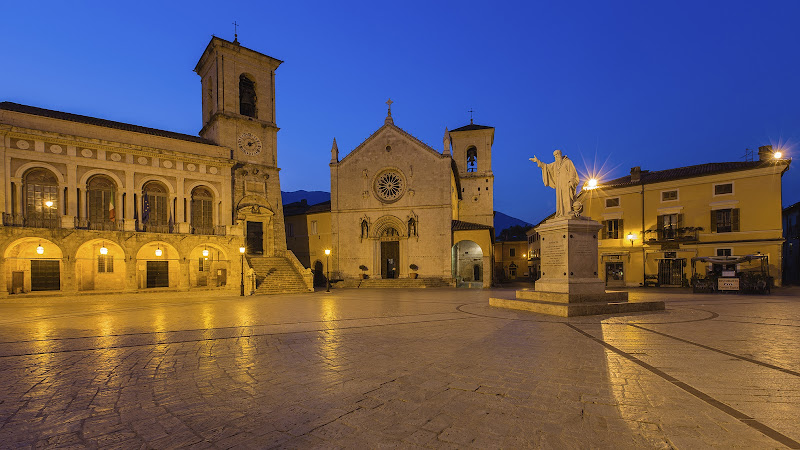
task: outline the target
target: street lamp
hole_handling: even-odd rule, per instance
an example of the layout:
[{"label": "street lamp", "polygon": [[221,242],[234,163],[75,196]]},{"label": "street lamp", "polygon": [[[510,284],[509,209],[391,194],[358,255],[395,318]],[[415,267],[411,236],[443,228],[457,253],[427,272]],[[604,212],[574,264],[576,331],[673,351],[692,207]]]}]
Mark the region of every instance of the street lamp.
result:
[{"label": "street lamp", "polygon": [[586,184],[586,189],[591,190],[596,189],[598,185],[598,181],[596,178],[592,178],[588,180]]},{"label": "street lamp", "polygon": [[108,249],[106,247],[104,243],[103,242],[102,246],[99,251],[101,255],[106,255],[108,253]]},{"label": "street lamp", "polygon": [[159,257],[162,256],[162,250],[160,248],[160,244],[155,251],[155,256]]},{"label": "street lamp", "polygon": [[782,157],[782,153],[781,151],[777,151],[773,153],[774,158],[776,159],[780,159]]},{"label": "street lamp", "polygon": [[206,257],[209,255],[209,252],[207,248],[203,248],[205,249],[202,252],[203,256]]},{"label": "street lamp", "polygon": [[631,244],[631,247],[633,247],[634,242],[636,238],[636,235],[632,232],[627,235],[627,239],[630,240]]},{"label": "street lamp", "polygon": [[326,287],[326,292],[330,292],[330,273],[329,258],[331,251],[330,249],[325,249],[324,254],[325,252],[326,258],[326,262],[327,272],[326,283],[327,289]]},{"label": "street lamp", "polygon": [[37,254],[42,255],[44,253],[44,249],[40,242],[36,249]]},{"label": "street lamp", "polygon": [[240,296],[244,296],[244,272],[243,268],[244,256],[246,249],[245,247],[240,247],[239,250],[240,254],[241,266],[241,277],[240,292]]}]

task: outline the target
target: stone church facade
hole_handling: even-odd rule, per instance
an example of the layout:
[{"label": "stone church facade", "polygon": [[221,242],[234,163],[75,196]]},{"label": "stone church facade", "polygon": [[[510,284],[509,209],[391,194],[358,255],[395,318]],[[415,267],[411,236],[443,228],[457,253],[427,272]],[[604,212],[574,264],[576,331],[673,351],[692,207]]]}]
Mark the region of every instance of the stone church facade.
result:
[{"label": "stone church facade", "polygon": [[[390,108],[383,126],[341,160],[335,138],[330,162],[331,178],[331,198],[329,218],[313,220],[319,223],[330,223],[329,239],[315,239],[312,234],[299,259],[316,270],[330,270],[331,278],[345,280],[344,285],[373,283],[377,280],[407,279],[432,280],[462,286],[489,287],[492,279],[493,207],[493,176],[490,161],[495,128],[471,124],[445,133],[442,151],[433,149],[394,124]],[[290,218],[298,222],[298,229],[306,222],[302,214]],[[330,247],[330,256],[326,258],[321,245]]]},{"label": "stone church facade", "polygon": [[198,137],[12,103],[0,102],[0,158],[2,225],[0,238],[0,294],[36,291],[130,291],[155,288],[218,288],[239,290],[245,280],[248,292],[299,292],[311,290],[311,275],[286,247],[277,158],[275,107],[275,72],[281,61],[214,36],[194,69],[201,78],[203,125]]}]

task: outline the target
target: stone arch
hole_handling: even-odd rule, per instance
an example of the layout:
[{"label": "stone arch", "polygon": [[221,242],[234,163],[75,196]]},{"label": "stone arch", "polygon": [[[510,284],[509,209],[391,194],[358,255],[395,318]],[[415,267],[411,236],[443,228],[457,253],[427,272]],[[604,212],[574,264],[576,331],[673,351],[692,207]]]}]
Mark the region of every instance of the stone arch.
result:
[{"label": "stone arch", "polygon": [[[17,239],[8,244],[3,253],[5,263],[4,267],[6,279],[6,289],[8,293],[27,292],[34,290],[60,290],[63,285],[64,260],[63,259],[65,251],[56,243],[48,239],[32,236]],[[41,245],[42,253],[36,251]]]},{"label": "stone arch", "polygon": [[[81,244],[75,252],[75,270],[76,284],[78,291],[103,290],[123,290],[125,287],[127,271],[127,256],[123,247],[113,240],[100,238],[87,241]],[[102,248],[106,248],[106,253],[102,254]]]},{"label": "stone arch", "polygon": [[185,185],[183,196],[190,197],[192,192],[196,187],[204,187],[209,189],[212,193],[215,199],[216,200],[221,198],[221,195],[218,189],[212,184],[205,181],[196,181],[192,183]]},{"label": "stone arch", "polygon": [[466,151],[466,164],[467,172],[473,172],[477,171],[478,157],[478,151],[476,146],[470,145]]},{"label": "stone arch", "polygon": [[91,169],[82,175],[77,186],[86,188],[85,187],[91,178],[97,175],[102,175],[107,176],[113,180],[118,188],[119,189],[124,189],[125,187],[123,181],[116,174],[111,171],[103,169]]},{"label": "stone arch", "polygon": [[15,177],[20,179],[24,178],[25,173],[30,169],[39,168],[44,168],[50,170],[56,177],[58,181],[60,187],[64,187],[66,183],[64,176],[56,167],[48,163],[34,161],[36,162],[29,162],[24,164],[17,169],[15,173]]},{"label": "stone arch", "polygon": [[376,221],[372,227],[372,233],[371,237],[375,239],[380,239],[388,229],[393,228],[398,232],[398,238],[407,238],[406,229],[406,225],[402,220],[395,216],[391,215],[385,215],[376,220]]},{"label": "stone arch", "polygon": [[452,268],[452,275],[456,282],[457,287],[475,287],[479,288],[483,286],[483,258],[485,253],[479,244],[471,240],[461,240],[453,245],[451,262]]},{"label": "stone arch", "polygon": [[[174,246],[163,240],[152,240],[141,245],[136,251],[136,273],[137,287],[141,289],[145,288],[162,287],[178,287],[180,283],[180,272],[181,254]],[[157,255],[157,250],[161,250],[161,255]]]},{"label": "stone arch", "polygon": [[[232,266],[225,248],[216,244],[210,243],[206,243],[197,245],[190,250],[188,255],[189,265],[189,283],[191,287],[200,286],[220,287],[228,285],[232,274]],[[203,254],[207,249],[208,255]]]},{"label": "stone arch", "polygon": [[172,183],[166,178],[161,176],[155,175],[147,175],[136,185],[136,191],[140,194],[146,184],[153,181],[158,181],[165,185],[167,189],[169,195],[173,196],[176,195],[176,190]]},{"label": "stone arch", "polygon": [[257,107],[257,93],[255,77],[247,73],[241,73],[239,77],[239,112],[240,114],[248,117],[257,118],[258,114]]}]

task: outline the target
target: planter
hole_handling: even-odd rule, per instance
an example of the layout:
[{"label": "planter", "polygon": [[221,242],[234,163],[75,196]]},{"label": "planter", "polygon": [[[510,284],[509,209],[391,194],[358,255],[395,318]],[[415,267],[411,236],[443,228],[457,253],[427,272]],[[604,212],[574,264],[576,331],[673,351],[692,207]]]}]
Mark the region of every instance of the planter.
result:
[{"label": "planter", "polygon": [[360,277],[363,281],[364,280],[368,278],[368,275],[363,273],[361,275],[360,273]]},{"label": "planter", "polygon": [[411,279],[416,279],[418,278],[418,274],[416,273],[410,273],[409,276]]}]

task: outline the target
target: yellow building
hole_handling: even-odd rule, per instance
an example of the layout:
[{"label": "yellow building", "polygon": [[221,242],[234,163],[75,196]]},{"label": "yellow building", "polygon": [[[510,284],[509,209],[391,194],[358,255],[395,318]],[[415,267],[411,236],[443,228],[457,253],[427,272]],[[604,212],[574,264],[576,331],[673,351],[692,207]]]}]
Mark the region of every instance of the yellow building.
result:
[{"label": "yellow building", "polygon": [[494,243],[495,266],[495,280],[500,281],[528,280],[529,273],[527,253],[528,249],[528,242],[525,240],[511,240],[507,241],[498,241]]},{"label": "yellow building", "polygon": [[324,202],[314,205],[309,205],[305,199],[300,201],[284,205],[284,210],[287,245],[294,253],[298,259],[305,267],[309,267],[313,272],[315,286],[320,286],[325,284],[330,256],[325,254],[326,249],[331,250],[331,226],[330,201]]},{"label": "yellow building", "polygon": [[[768,146],[760,147],[758,161],[711,163],[652,172],[634,166],[629,176],[607,181],[600,180],[596,189],[582,189],[578,199],[584,206],[584,214],[604,224],[599,237],[599,275],[609,287],[650,285],[667,286],[687,286],[692,276],[691,258],[695,257],[722,256],[768,255],[770,274],[779,286],[782,262],[781,179],[791,160],[783,159]],[[746,267],[718,267],[709,263],[698,263],[696,270],[701,275],[721,269],[746,269]]]}]

